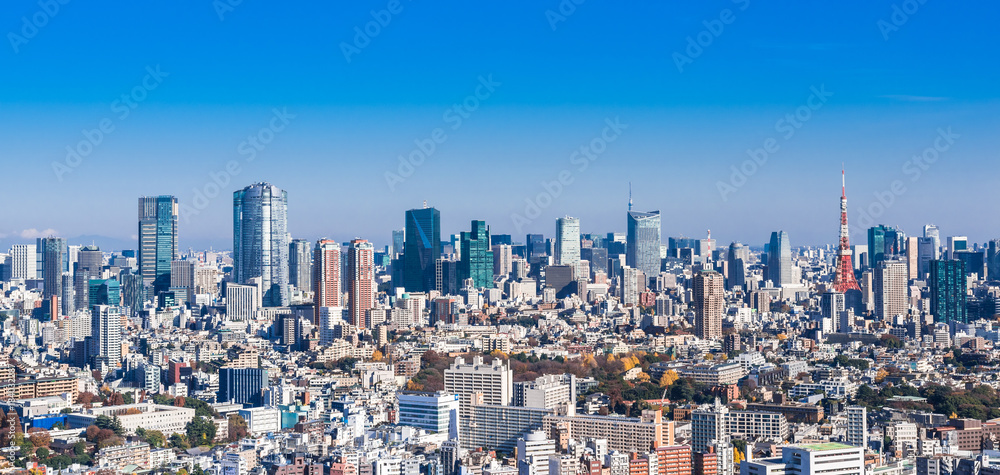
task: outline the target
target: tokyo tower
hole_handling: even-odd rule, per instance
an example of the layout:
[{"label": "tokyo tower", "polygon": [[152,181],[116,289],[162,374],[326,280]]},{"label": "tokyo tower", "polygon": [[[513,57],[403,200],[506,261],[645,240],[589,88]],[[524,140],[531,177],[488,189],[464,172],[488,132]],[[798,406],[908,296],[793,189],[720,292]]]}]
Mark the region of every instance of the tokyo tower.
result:
[{"label": "tokyo tower", "polygon": [[833,283],[835,290],[839,292],[845,293],[850,290],[854,290],[861,291],[855,277],[849,241],[846,190],[846,176],[842,168],[842,196],[840,202],[841,213],[840,228],[840,237],[837,268]]}]

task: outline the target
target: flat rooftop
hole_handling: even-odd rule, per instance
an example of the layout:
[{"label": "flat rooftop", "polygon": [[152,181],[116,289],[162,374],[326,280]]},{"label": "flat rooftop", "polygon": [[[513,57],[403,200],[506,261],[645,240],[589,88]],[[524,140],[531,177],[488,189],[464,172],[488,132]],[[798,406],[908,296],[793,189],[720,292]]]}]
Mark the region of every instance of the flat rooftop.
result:
[{"label": "flat rooftop", "polygon": [[811,444],[800,445],[799,447],[806,450],[811,451],[824,451],[835,450],[852,449],[857,447],[841,443],[831,442],[827,443],[823,443]]}]

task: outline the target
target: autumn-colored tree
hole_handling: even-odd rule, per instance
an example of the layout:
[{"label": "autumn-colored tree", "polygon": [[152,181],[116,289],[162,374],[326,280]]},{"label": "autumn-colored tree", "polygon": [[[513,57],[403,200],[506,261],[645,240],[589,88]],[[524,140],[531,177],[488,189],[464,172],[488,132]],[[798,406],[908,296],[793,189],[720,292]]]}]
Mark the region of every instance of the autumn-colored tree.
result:
[{"label": "autumn-colored tree", "polygon": [[650,375],[644,372],[640,372],[637,376],[637,381],[641,382],[639,383],[644,383],[649,382],[651,378]]},{"label": "autumn-colored tree", "polygon": [[373,360],[371,361],[379,362],[383,360],[384,356],[382,352],[378,350],[375,350],[372,355],[371,359]]},{"label": "autumn-colored tree", "polygon": [[679,379],[679,375],[673,370],[669,370],[664,372],[659,381],[660,388],[666,388],[670,386]]},{"label": "autumn-colored tree", "polygon": [[172,404],[176,407],[184,407],[185,403],[185,398],[182,396],[177,396],[174,400],[174,404]]},{"label": "autumn-colored tree", "polygon": [[423,385],[411,379],[407,381],[407,385],[406,386],[407,390],[412,391],[419,391],[423,389],[424,387]]},{"label": "autumn-colored tree", "polygon": [[246,421],[242,417],[237,414],[231,414],[228,418],[228,442],[236,442],[249,435],[248,427]]},{"label": "autumn-colored tree", "polygon": [[101,429],[94,425],[89,425],[86,430],[86,435],[85,437],[88,442],[95,443],[97,442],[99,433]]},{"label": "autumn-colored tree", "polygon": [[122,394],[117,392],[111,394],[106,398],[105,405],[108,406],[117,406],[125,404],[124,398]]},{"label": "autumn-colored tree", "polygon": [[[48,431],[43,429],[33,432],[29,431],[29,439],[32,444],[35,448],[44,447],[48,447],[51,442],[51,438]],[[31,428],[34,430],[39,428]]]}]

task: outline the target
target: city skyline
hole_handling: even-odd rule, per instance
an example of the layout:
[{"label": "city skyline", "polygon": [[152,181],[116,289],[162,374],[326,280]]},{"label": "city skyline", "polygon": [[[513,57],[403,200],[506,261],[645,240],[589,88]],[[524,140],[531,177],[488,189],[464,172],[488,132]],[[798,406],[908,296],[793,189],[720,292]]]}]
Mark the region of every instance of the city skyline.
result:
[{"label": "city skyline", "polygon": [[[290,191],[289,231],[311,241],[327,235],[342,242],[360,236],[382,244],[400,223],[372,218],[416,207],[425,199],[443,212],[442,229],[460,231],[473,219],[485,220],[496,233],[551,233],[553,219],[567,214],[581,218],[582,232],[625,231],[623,210],[631,181],[636,209],[661,210],[663,235],[699,236],[710,228],[720,240],[762,243],[773,229],[786,229],[795,244],[835,244],[836,173],[845,161],[851,183],[851,220],[862,230],[860,213],[883,197],[892,202],[872,220],[915,232],[926,223],[937,223],[946,234],[967,234],[979,243],[1000,234],[1000,225],[979,218],[966,203],[998,198],[989,174],[967,173],[990,165],[996,143],[998,67],[987,61],[1000,40],[983,29],[966,27],[968,18],[993,19],[996,13],[969,6],[924,5],[896,26],[891,3],[848,2],[840,8],[727,1],[716,5],[579,5],[563,19],[557,3],[509,2],[501,6],[458,6],[448,12],[408,4],[368,45],[346,55],[344,49],[386,4],[372,1],[342,7],[241,5],[229,12],[166,5],[79,9],[66,6],[25,42],[12,41],[1,57],[10,72],[0,79],[0,102],[5,105],[0,135],[9,146],[7,174],[32,178],[8,183],[9,197],[30,197],[46,214],[31,206],[9,208],[0,235],[2,246],[51,233],[69,238],[99,236],[130,241],[135,232],[129,210],[136,196],[170,195],[197,212],[180,217],[181,248],[227,248],[228,194],[249,183],[266,180]],[[2,17],[13,35],[21,35],[21,19],[39,12],[38,2],[17,0]],[[736,18],[704,46],[689,43],[715,24],[725,8]],[[400,168],[400,157],[433,149],[410,170]],[[462,168],[472,162],[491,179],[468,179]],[[130,42],[121,42],[116,18],[128,18]],[[113,175],[116,184],[95,193],[93,182]],[[588,160],[572,155],[602,137]],[[351,206],[320,206],[331,198],[330,180],[337,181],[332,196]],[[933,162],[912,159],[931,149],[939,158]],[[469,196],[491,196],[488,209]],[[765,161],[758,152],[773,140]],[[471,110],[453,110],[467,100]],[[197,34],[177,36],[178,27]]]}]

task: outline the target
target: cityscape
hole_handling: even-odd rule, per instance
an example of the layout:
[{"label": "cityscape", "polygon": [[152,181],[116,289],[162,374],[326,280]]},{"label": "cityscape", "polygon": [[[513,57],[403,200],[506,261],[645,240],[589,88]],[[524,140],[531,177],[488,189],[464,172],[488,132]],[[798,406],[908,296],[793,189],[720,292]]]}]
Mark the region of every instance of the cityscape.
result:
[{"label": "cityscape", "polygon": [[772,5],[740,0],[693,5],[623,5],[573,0],[437,5],[398,0],[303,6],[220,0],[192,4],[86,5],[66,0],[15,0],[0,17],[9,25],[0,93],[4,205],[0,214],[0,475],[1000,475],[1000,229],[988,210],[999,192],[991,173],[996,147],[998,66],[984,60],[1000,49],[996,6],[938,4],[921,0]]}]

